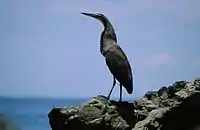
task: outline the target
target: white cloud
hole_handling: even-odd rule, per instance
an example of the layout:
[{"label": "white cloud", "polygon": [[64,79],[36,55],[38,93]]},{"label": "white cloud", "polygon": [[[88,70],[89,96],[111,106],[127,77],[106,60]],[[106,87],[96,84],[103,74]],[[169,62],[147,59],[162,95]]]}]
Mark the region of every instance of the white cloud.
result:
[{"label": "white cloud", "polygon": [[172,58],[169,54],[165,53],[160,53],[162,54],[158,54],[151,56],[149,56],[145,58],[140,62],[140,66],[144,69],[145,68],[155,68],[160,66],[161,65],[170,64],[168,63],[172,62]]}]

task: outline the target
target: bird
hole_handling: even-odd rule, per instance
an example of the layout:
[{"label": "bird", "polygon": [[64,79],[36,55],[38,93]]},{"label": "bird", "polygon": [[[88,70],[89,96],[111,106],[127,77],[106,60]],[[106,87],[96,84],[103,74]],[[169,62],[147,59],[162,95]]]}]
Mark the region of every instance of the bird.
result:
[{"label": "bird", "polygon": [[110,97],[114,87],[115,87],[116,83],[116,79],[119,83],[120,89],[120,97],[119,102],[122,102],[122,85],[130,95],[133,91],[133,82],[132,69],[128,59],[126,55],[122,49],[117,42],[117,37],[113,26],[106,16],[104,14],[100,13],[87,13],[81,12],[82,15],[88,16],[98,20],[103,24],[104,28],[104,29],[101,34],[100,41],[100,51],[103,56],[104,56],[106,64],[113,76],[113,81],[111,89],[107,97],[108,100],[110,100]]}]

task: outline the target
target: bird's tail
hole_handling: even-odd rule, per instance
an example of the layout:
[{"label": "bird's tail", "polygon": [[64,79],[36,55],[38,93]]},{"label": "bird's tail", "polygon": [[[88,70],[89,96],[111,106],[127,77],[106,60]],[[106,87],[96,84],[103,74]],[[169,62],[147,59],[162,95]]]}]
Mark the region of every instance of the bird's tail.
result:
[{"label": "bird's tail", "polygon": [[128,84],[124,85],[125,88],[129,94],[132,94],[133,90],[133,82],[129,82]]}]

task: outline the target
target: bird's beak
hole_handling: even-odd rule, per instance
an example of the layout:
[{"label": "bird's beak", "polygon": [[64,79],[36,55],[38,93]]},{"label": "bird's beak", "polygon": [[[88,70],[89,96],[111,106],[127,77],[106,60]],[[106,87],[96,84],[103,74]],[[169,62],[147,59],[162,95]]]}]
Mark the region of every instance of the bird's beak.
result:
[{"label": "bird's beak", "polygon": [[96,14],[88,13],[81,13],[81,14],[92,17],[98,19]]}]

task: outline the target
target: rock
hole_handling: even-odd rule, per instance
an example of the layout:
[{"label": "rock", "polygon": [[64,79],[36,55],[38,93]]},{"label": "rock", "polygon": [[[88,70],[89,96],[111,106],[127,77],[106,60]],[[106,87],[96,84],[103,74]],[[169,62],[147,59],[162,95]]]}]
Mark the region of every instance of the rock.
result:
[{"label": "rock", "polygon": [[200,94],[198,93],[196,93],[186,98],[183,102],[176,106],[172,108],[170,108],[170,110],[165,113],[160,121],[161,125],[162,123],[162,129],[160,130],[191,130],[195,128],[200,125]]},{"label": "rock", "polygon": [[156,91],[148,91],[144,96],[145,99],[145,97],[149,100],[151,100],[159,95],[157,93]]},{"label": "rock", "polygon": [[184,88],[187,82],[185,81],[179,81],[175,82],[172,86],[169,86],[167,90],[168,90],[168,93],[169,97],[174,97],[174,94]]},{"label": "rock", "polygon": [[3,116],[5,115],[0,115],[0,130],[20,130],[20,128],[18,124],[17,124],[7,117]]},{"label": "rock", "polygon": [[162,118],[164,113],[170,109],[168,108],[161,108],[153,110],[152,110],[149,115],[148,115],[146,119],[143,120],[138,122],[132,130],[145,130],[149,128],[150,127],[154,129],[158,128],[160,125],[158,121],[161,117]]},{"label": "rock", "polygon": [[157,91],[159,92],[157,92],[159,97],[162,99],[167,99],[168,97],[167,91],[167,87],[162,87]]},{"label": "rock", "polygon": [[129,103],[125,102],[119,103],[115,101],[110,101],[101,97],[94,97],[92,100],[78,106],[58,107],[54,108],[49,114],[50,124],[52,128],[52,130],[67,130],[65,129],[74,130],[94,130],[92,129],[99,130],[103,130],[101,129],[108,130],[130,130],[132,126],[133,128],[134,112],[134,107],[132,103]]},{"label": "rock", "polygon": [[179,99],[183,99],[187,98],[189,93],[188,92],[184,90],[181,90],[177,92],[176,91],[175,95],[178,96]]},{"label": "rock", "polygon": [[197,79],[191,82],[181,81],[175,82],[172,86],[166,87],[162,87],[157,91],[149,91],[141,98],[131,103],[125,102],[120,103],[115,101],[110,101],[105,98],[107,97],[99,96],[95,97],[88,101],[82,104],[75,106],[71,106],[57,107],[53,108],[49,114],[49,120],[52,130],[116,130],[178,130],[198,130],[200,125],[200,79]]}]

